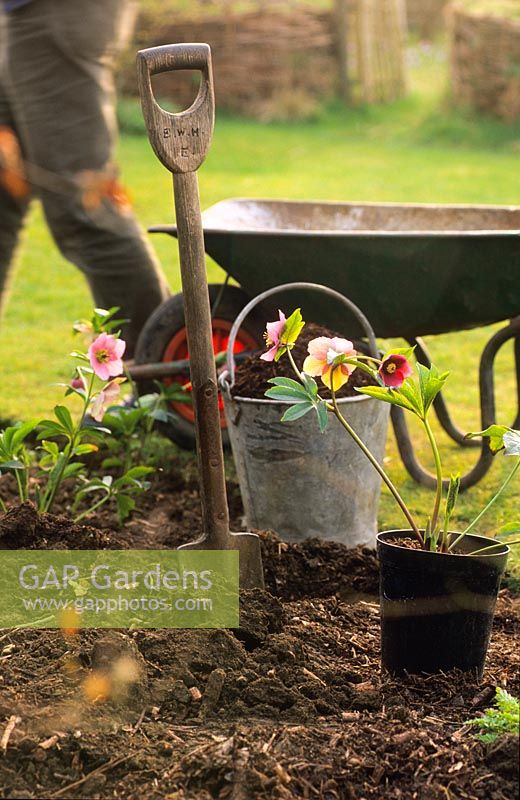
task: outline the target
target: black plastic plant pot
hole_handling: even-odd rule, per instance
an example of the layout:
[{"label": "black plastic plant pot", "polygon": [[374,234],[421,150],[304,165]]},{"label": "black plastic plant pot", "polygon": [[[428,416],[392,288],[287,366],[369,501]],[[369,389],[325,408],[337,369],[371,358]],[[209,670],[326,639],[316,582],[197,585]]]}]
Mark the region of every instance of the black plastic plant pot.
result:
[{"label": "black plastic plant pot", "polygon": [[393,530],[377,534],[377,547],[380,564],[380,581],[382,665],[390,674],[419,673],[433,673],[456,668],[482,675],[491,632],[493,616],[501,577],[505,569],[509,548],[504,544],[484,554],[474,556],[469,554],[491,543],[489,538],[473,535],[466,535],[456,547],[464,554],[444,554],[409,548],[393,543],[396,539],[413,538],[410,531]]}]

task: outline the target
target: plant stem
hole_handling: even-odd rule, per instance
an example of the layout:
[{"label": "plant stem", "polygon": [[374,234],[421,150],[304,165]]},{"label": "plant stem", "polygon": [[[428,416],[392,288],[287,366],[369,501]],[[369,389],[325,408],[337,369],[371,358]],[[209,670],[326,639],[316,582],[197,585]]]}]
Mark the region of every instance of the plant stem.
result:
[{"label": "plant stem", "polygon": [[26,468],[24,470],[24,489],[25,499],[27,500],[29,497],[29,464],[26,464]]},{"label": "plant stem", "polygon": [[110,493],[107,493],[98,501],[91,506],[86,510],[80,514],[73,518],[73,522],[76,523],[88,515],[96,510],[104,504],[110,499],[111,495]]},{"label": "plant stem", "polygon": [[133,398],[134,398],[138,407],[141,407],[141,405],[138,391],[137,390],[136,385],[132,377],[128,368],[124,366],[124,374],[131,388]]},{"label": "plant stem", "polygon": [[[425,415],[422,420],[425,429],[429,440],[434,458],[436,473],[436,481],[437,481],[435,502],[431,520],[431,527],[432,535],[435,536],[435,532],[437,527],[443,488],[442,466],[439,451],[430,425]],[[445,542],[443,536],[441,550],[444,546]]]},{"label": "plant stem", "polygon": [[77,443],[79,431],[81,430],[92,395],[92,392],[95,379],[95,373],[91,374],[88,390],[85,397],[82,413],[68,444],[63,451],[64,457],[59,471],[52,483],[50,492],[44,499],[42,510],[48,512],[53,505],[57,491],[61,484],[64,472],[70,460],[73,450]]},{"label": "plant stem", "polygon": [[520,459],[514,466],[511,472],[495,495],[491,499],[481,512],[477,516],[457,538],[450,544],[449,549],[453,549],[457,544],[476,524],[481,518],[496,501],[507,487],[520,467]]},{"label": "plant stem", "polygon": [[19,475],[19,470],[12,470],[14,471],[16,480],[21,504],[22,503],[27,499],[24,495],[24,491],[23,486],[21,479]]},{"label": "plant stem", "polygon": [[69,442],[64,449],[63,452],[64,457],[56,476],[52,479],[52,470],[49,476],[49,486],[43,501],[41,511],[49,512],[53,504],[58,489],[61,483],[63,474],[70,459],[70,454],[72,447],[72,440],[69,440]]},{"label": "plant stem", "polygon": [[504,542],[496,542],[492,544],[486,546],[470,553],[467,555],[476,555],[491,549],[501,546],[511,546],[515,545],[520,544],[520,540],[516,540],[511,542],[506,541]]},{"label": "plant stem", "polygon": [[[424,540],[409,510],[397,489],[384,470],[380,465],[371,452],[342,415],[338,406],[335,393],[333,389],[331,389],[333,408],[334,414],[341,424],[360,448],[384,482],[394,497],[412,529],[415,536],[420,543],[424,548]],[[332,375],[331,377],[331,387],[332,385]]]},{"label": "plant stem", "polygon": [[291,352],[291,348],[287,346],[287,354],[292,367],[301,382],[303,382],[302,374],[298,368],[295,362]]}]

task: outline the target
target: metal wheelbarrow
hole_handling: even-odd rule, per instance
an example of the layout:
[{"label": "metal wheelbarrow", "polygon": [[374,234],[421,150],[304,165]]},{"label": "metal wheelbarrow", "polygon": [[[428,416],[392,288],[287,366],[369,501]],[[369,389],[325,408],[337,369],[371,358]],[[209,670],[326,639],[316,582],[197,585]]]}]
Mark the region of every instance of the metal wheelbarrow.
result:
[{"label": "metal wheelbarrow", "polygon": [[[482,354],[479,379],[482,428],[495,422],[494,361],[499,350],[509,339],[514,339],[518,401],[514,428],[520,424],[520,207],[307,202],[239,198],[220,202],[203,212],[205,251],[228,273],[224,284],[210,286],[215,353],[225,351],[232,322],[249,299],[279,284],[300,281],[320,282],[346,295],[365,312],[378,337],[400,337],[415,345],[418,359],[429,365],[429,355],[421,336],[475,328],[502,321],[510,321],[490,338]],[[153,313],[138,343],[133,379],[159,378],[187,382],[187,352],[181,296],[177,294]],[[276,307],[302,306],[304,317],[345,333],[344,311],[329,300],[313,298],[308,312],[309,295],[293,293],[289,297],[277,296]],[[452,420],[441,395],[434,406],[442,427],[458,445],[480,447],[480,456],[475,466],[461,480],[462,489],[475,484],[488,470],[493,459],[485,442],[467,441]],[[423,485],[434,486],[435,478],[417,461],[402,411],[394,407],[392,418],[401,457],[411,476]],[[248,351],[260,348],[265,322],[276,309],[267,305],[238,333],[236,351]],[[168,431],[173,439],[188,447],[193,441],[192,410],[184,403],[174,407],[179,421]],[[154,226],[150,231],[176,236],[175,225]],[[358,334],[354,324],[348,328],[348,336]],[[227,284],[232,277],[242,288]]]}]

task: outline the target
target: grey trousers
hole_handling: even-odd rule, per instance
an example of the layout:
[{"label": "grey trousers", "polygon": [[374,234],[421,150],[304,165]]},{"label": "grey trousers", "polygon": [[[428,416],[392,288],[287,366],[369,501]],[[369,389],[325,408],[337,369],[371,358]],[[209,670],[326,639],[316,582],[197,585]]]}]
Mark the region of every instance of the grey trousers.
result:
[{"label": "grey trousers", "polygon": [[122,332],[127,344],[127,358],[132,355],[138,335],[148,316],[169,294],[166,282],[155,257],[122,194],[113,171],[114,147],[116,138],[115,99],[113,76],[114,58],[131,29],[132,8],[126,0],[35,0],[8,15],[0,14],[0,299],[6,284],[15,248],[31,196],[23,196],[6,180],[2,181],[2,166],[12,158],[13,132],[18,140],[33,195],[39,198],[52,235],[62,254],[83,272],[90,286],[96,306],[105,307],[120,306],[120,316],[131,319]]}]

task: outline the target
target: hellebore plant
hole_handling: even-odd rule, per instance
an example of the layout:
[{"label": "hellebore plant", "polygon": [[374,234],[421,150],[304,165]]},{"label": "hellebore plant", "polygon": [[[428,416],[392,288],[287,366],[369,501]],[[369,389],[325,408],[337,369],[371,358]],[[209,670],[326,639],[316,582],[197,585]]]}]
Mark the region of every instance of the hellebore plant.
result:
[{"label": "hellebore plant", "polygon": [[121,405],[110,408],[103,418],[103,426],[108,427],[112,435],[106,441],[107,448],[111,454],[101,462],[103,468],[121,468],[123,474],[141,460],[148,460],[157,456],[151,434],[156,423],[167,424],[173,420],[174,416],[169,410],[172,400],[179,401],[179,391],[183,391],[178,384],[174,384],[170,387],[158,382],[156,392],[136,397],[135,404],[130,405]]},{"label": "hellebore plant", "polygon": [[[136,467],[125,472],[116,480],[109,476],[88,481],[83,474],[86,468],[81,457],[99,450],[98,444],[112,431],[100,425],[109,406],[117,402],[124,382],[122,359],[126,345],[117,331],[112,333],[121,321],[112,319],[117,309],[104,310],[96,309],[91,320],[76,322],[74,329],[89,337],[90,345],[86,353],[76,351],[71,354],[77,363],[70,384],[64,384],[66,397],[73,394],[81,399],[80,414],[75,420],[66,405],[55,405],[53,419],[34,420],[6,428],[0,435],[0,472],[12,472],[17,483],[21,503],[30,498],[30,468],[35,465],[39,468],[38,480],[32,486],[35,504],[40,512],[47,512],[52,509],[58,491],[64,480],[74,478],[81,483],[76,487],[73,511],[88,492],[101,491],[102,497],[75,519],[80,519],[109,500],[115,498],[120,520],[124,519],[136,504],[131,496],[149,487],[141,478],[153,470],[148,467]],[[36,459],[25,443],[34,431],[41,455]],[[88,415],[94,422],[85,423]]]},{"label": "hellebore plant", "polygon": [[[520,464],[518,460],[503,485],[473,522],[459,536],[449,538],[449,523],[456,503],[460,482],[458,475],[450,478],[443,509],[443,477],[440,453],[428,416],[433,401],[444,385],[449,373],[440,373],[435,366],[427,367],[416,363],[417,377],[413,379],[414,371],[409,361],[414,348],[392,350],[379,359],[355,351],[352,341],[341,338],[319,337],[309,342],[307,356],[300,371],[294,361],[291,351],[304,325],[299,308],[287,318],[280,310],[278,322],[267,323],[266,342],[269,349],[259,358],[275,362],[286,353],[298,380],[278,376],[269,380],[273,386],[264,393],[268,398],[292,403],[282,417],[282,421],[296,420],[314,409],[317,415],[320,429],[324,433],[331,412],[364,453],[389,489],[404,515],[416,539],[424,550],[451,552],[499,497],[518,471]],[[429,441],[435,463],[436,489],[433,509],[422,531],[393,482],[342,414],[335,394],[347,382],[354,369],[361,369],[372,377],[376,385],[357,388],[358,392],[400,407],[416,416],[420,421]],[[502,449],[507,456],[520,456],[520,432],[501,426],[493,425],[484,431],[467,434],[468,438],[478,436],[488,437],[491,450],[495,453]],[[319,377],[324,385],[330,390],[331,402],[320,397],[315,377]],[[520,533],[520,523],[512,523],[496,535]]]}]

